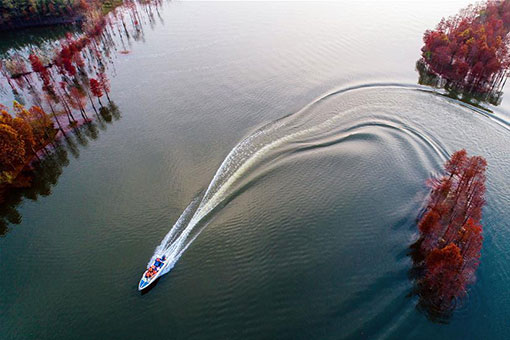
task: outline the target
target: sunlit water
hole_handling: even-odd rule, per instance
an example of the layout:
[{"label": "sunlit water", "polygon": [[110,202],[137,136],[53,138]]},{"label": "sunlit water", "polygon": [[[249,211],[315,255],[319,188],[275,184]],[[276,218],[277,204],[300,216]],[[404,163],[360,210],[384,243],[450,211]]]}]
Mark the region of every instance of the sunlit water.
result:
[{"label": "sunlit water", "polygon": [[[19,209],[23,219],[0,242],[0,334],[6,338],[124,338],[153,337],[184,339],[249,339],[272,338],[295,339],[382,338],[504,338],[509,334],[510,296],[506,288],[510,274],[509,154],[508,98],[489,114],[417,86],[414,63],[419,56],[423,31],[466,4],[462,2],[332,4],[280,3],[176,3],[166,3],[161,21],[145,34],[145,42],[133,43],[131,54],[117,57],[112,95],[123,116],[86,146],[64,170],[50,196],[24,202]],[[434,324],[415,308],[417,300],[411,295],[409,245],[417,238],[415,220],[427,194],[425,179],[438,172],[448,155],[462,147],[489,160],[487,206],[484,211],[485,239],[478,279],[448,324]],[[136,290],[138,279],[155,250],[169,254],[176,265],[144,296]]]}]

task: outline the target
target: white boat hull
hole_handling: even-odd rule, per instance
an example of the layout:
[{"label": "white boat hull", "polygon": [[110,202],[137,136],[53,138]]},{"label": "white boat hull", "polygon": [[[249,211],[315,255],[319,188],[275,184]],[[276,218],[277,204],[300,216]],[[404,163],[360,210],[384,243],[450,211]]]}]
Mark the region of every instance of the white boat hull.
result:
[{"label": "white boat hull", "polygon": [[168,258],[163,264],[163,266],[159,267],[157,267],[157,273],[148,279],[146,276],[148,269],[144,272],[142,276],[138,286],[138,290],[141,291],[144,289],[148,288],[153,282],[157,280],[157,278],[161,276],[165,269],[168,264]]}]

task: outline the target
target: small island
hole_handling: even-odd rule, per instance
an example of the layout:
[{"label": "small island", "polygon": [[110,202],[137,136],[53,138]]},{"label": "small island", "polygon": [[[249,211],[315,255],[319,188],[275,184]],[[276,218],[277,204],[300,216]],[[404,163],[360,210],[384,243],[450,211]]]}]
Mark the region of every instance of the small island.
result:
[{"label": "small island", "polygon": [[449,314],[455,306],[457,301],[466,294],[467,285],[474,282],[476,269],[478,268],[483,239],[482,232],[483,228],[481,224],[482,210],[485,203],[485,174],[487,163],[483,157],[477,156],[468,157],[466,150],[461,150],[454,153],[445,165],[445,174],[440,177],[430,179],[429,184],[432,188],[426,208],[418,222],[420,238],[413,246],[413,257],[415,268],[420,274],[417,280],[417,287],[420,298],[419,306],[423,308],[433,317],[441,317]]},{"label": "small island", "polygon": [[426,31],[423,38],[422,57],[417,63],[416,67],[420,74],[419,83],[444,88],[452,96],[466,101],[475,100],[488,102],[495,105],[500,105],[502,98],[502,90],[509,74],[510,60],[510,54],[508,48],[510,41],[510,1],[490,1],[477,5],[468,7],[455,16],[442,20],[435,29]]}]

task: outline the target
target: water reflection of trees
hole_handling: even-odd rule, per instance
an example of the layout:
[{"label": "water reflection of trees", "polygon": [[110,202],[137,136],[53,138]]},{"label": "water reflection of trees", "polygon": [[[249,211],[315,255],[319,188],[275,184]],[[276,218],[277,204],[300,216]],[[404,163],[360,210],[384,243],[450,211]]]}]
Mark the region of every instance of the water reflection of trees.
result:
[{"label": "water reflection of trees", "polygon": [[58,180],[64,169],[69,163],[71,158],[79,158],[80,152],[80,148],[87,146],[90,141],[94,141],[99,137],[100,131],[105,131],[108,125],[121,118],[121,114],[118,107],[113,102],[106,106],[101,108],[94,121],[88,122],[79,127],[68,132],[59,140],[54,143],[53,150],[40,160],[32,165],[30,169],[26,169],[20,174],[23,180],[19,181],[18,187],[13,187],[5,188],[3,193],[0,193],[3,200],[0,204],[0,236],[5,236],[10,229],[8,225],[20,224],[22,221],[22,215],[18,209],[21,203],[27,199],[36,201],[41,197],[49,196],[52,192],[52,188],[57,184]]},{"label": "water reflection of trees", "polygon": [[159,9],[162,4],[161,0],[144,1],[127,2],[107,15],[96,15],[89,18],[79,27],[58,28],[43,30],[44,34],[20,34],[21,37],[28,35],[30,39],[25,43],[22,38],[16,40],[4,39],[0,45],[0,85],[0,91],[7,93],[10,88],[13,97],[22,104],[30,102],[46,110],[50,110],[50,104],[57,110],[63,110],[69,115],[71,111],[81,109],[86,105],[87,97],[92,101],[92,97],[97,97],[98,101],[104,94],[107,98],[110,90],[107,72],[111,65],[115,75],[114,60],[118,52],[126,54],[133,41],[145,41],[145,26],[156,27],[156,14],[163,24]]},{"label": "water reflection of trees", "polygon": [[0,32],[0,58],[7,58],[16,53],[29,54],[34,48],[48,51],[56,46],[60,40],[65,38],[66,34],[70,33],[74,35],[80,34],[81,32],[80,25],[67,25],[47,27],[38,27],[23,29],[12,31]]},{"label": "water reflection of trees", "polygon": [[466,102],[470,104],[478,106],[479,102],[485,102],[497,106],[501,104],[503,96],[503,92],[501,91],[488,92],[484,93],[462,91],[461,89],[445,79],[429,71],[422,61],[420,59],[416,64],[416,69],[419,73],[418,84],[437,88],[441,88],[445,90],[448,97]]}]

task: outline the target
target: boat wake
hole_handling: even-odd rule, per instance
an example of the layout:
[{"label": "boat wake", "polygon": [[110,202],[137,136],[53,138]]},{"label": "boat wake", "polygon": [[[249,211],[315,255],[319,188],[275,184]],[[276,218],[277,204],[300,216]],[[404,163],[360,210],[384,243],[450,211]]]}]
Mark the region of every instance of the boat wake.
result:
[{"label": "boat wake", "polygon": [[[388,129],[404,135],[416,142],[425,145],[427,150],[438,157],[440,163],[448,156],[448,152],[437,139],[425,133],[426,128],[417,124],[413,121],[397,118],[403,115],[395,115],[394,110],[400,110],[399,106],[392,102],[391,97],[405,96],[411,92],[424,93],[421,87],[398,84],[370,84],[336,91],[319,98],[301,110],[270,123],[256,130],[236,145],[223,161],[206,190],[197,196],[187,207],[157,248],[147,266],[152,266],[156,257],[165,255],[169,262],[161,276],[171,270],[182,255],[205,227],[215,211],[230,200],[257,177],[261,175],[260,165],[274,164],[289,154],[312,149],[318,147],[325,147],[339,143],[362,130],[377,128]],[[330,99],[342,95],[342,101]],[[367,116],[361,112],[374,112]]]}]

